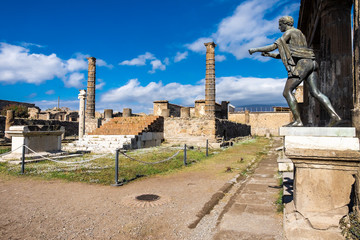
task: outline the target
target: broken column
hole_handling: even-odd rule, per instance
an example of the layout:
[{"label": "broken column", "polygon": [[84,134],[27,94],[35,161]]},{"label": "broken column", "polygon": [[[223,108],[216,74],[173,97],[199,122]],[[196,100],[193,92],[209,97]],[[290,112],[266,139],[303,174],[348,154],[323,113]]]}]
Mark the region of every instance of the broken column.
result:
[{"label": "broken column", "polygon": [[189,118],[190,116],[190,108],[188,107],[182,107],[180,111],[181,111],[180,113],[180,117],[185,118]]},{"label": "broken column", "polygon": [[123,111],[123,117],[131,117],[132,115],[132,109],[130,108],[124,108]]},{"label": "broken column", "polygon": [[87,86],[86,113],[86,118],[89,119],[95,118],[95,94],[96,74],[96,58],[92,57],[89,57],[88,60],[88,81]]},{"label": "broken column", "polygon": [[215,48],[217,45],[213,42],[203,44],[206,46],[206,67],[205,88],[205,114],[211,117],[215,117]]},{"label": "broken column", "polygon": [[6,114],[5,131],[5,139],[11,139],[11,136],[10,135],[6,133],[14,123],[14,121],[15,111],[13,110],[7,110]]},{"label": "broken column", "polygon": [[104,109],[104,118],[107,119],[111,119],[113,116],[113,109]]},{"label": "broken column", "polygon": [[78,96],[79,101],[80,99],[79,110],[79,138],[82,138],[85,132],[85,104],[86,94],[86,90],[80,90],[80,92]]}]

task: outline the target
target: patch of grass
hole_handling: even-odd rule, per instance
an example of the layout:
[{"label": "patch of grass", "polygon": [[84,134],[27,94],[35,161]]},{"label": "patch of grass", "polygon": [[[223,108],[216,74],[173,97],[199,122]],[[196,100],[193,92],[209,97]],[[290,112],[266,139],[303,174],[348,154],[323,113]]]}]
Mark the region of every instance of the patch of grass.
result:
[{"label": "patch of grass", "polygon": [[[199,172],[219,178],[227,179],[234,174],[243,172],[247,175],[262,157],[266,154],[268,149],[269,139],[261,138],[256,138],[252,139],[246,139],[237,143],[232,147],[225,149],[209,149],[209,157],[205,157],[205,148],[196,148],[187,150],[187,164],[186,168],[183,163],[183,152],[181,147],[161,147],[142,149],[127,152],[127,154],[135,159],[147,162],[155,162],[166,159],[175,153],[180,150],[180,152],[176,157],[169,161],[157,164],[144,164],[131,160],[120,154],[119,157],[119,181],[128,181],[136,178],[140,176],[149,176],[159,174],[163,175],[180,171],[188,171]],[[45,161],[34,163],[27,163],[25,166],[25,175],[20,175],[21,165],[14,165],[7,163],[0,163],[0,175],[5,176],[17,176],[30,177],[44,179],[60,179],[70,181],[93,183],[108,185],[115,183],[115,157],[113,153],[93,161],[79,164],[69,164],[55,163],[51,161]],[[80,161],[92,158],[96,155],[91,154],[87,154],[82,157],[63,160],[69,162]],[[230,168],[232,171],[225,171]]]},{"label": "patch of grass", "polygon": [[357,212],[353,212],[343,217],[340,221],[340,226],[342,234],[346,239],[352,239],[350,240],[360,239],[360,217],[358,213]]},{"label": "patch of grass", "polygon": [[0,150],[0,154],[3,154],[10,151],[12,149],[10,148],[3,148],[1,149]]}]

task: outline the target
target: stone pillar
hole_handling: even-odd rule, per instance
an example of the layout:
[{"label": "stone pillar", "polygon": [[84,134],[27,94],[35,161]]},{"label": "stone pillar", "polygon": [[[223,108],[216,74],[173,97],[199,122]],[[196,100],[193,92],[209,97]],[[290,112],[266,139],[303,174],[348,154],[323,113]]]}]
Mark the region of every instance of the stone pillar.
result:
[{"label": "stone pillar", "polygon": [[161,116],[166,117],[170,117],[170,109],[162,109],[162,111]]},{"label": "stone pillar", "polygon": [[[6,114],[5,131],[9,131],[10,127],[14,124],[15,111],[13,110],[7,110]],[[11,136],[5,132],[5,139],[11,139]]]},{"label": "stone pillar", "polygon": [[105,119],[109,119],[113,118],[113,109],[104,109],[104,117]]},{"label": "stone pillar", "polygon": [[86,118],[91,119],[91,118],[95,118],[95,95],[96,75],[96,58],[92,57],[89,57],[88,60],[88,80],[87,87],[86,114]]},{"label": "stone pillar", "polygon": [[359,28],[360,20],[360,10],[359,5],[360,5],[359,1],[355,0],[354,0],[353,23],[353,80],[354,90],[353,88],[354,96],[354,106],[352,118],[352,123],[355,128],[356,128],[357,136],[360,137],[360,32]]},{"label": "stone pillar", "polygon": [[249,110],[245,110],[245,124],[249,124],[250,122],[250,111]]},{"label": "stone pillar", "polygon": [[[322,2],[320,32],[320,89],[326,96],[328,96],[338,114],[345,120],[351,121],[351,111],[353,108],[353,101],[352,96],[353,92],[352,73],[352,57],[351,34],[351,14],[352,0],[324,0]],[[329,117],[325,109],[321,108],[320,113],[320,125],[327,124]]]},{"label": "stone pillar", "polygon": [[190,116],[190,108],[188,107],[183,107],[181,108],[180,117],[185,118],[189,118]]},{"label": "stone pillar", "polygon": [[222,118],[224,119],[228,119],[228,107],[229,101],[223,101],[221,102],[221,106]]},{"label": "stone pillar", "polygon": [[215,89],[216,84],[215,81],[215,48],[217,45],[213,42],[203,44],[206,46],[206,73],[205,82],[206,80],[205,87],[205,114],[211,117],[215,117],[215,100],[216,96]]},{"label": "stone pillar", "polygon": [[123,117],[131,117],[132,115],[132,109],[130,108],[124,108],[123,111]]},{"label": "stone pillar", "polygon": [[85,104],[86,94],[86,90],[80,90],[80,92],[78,96],[79,101],[80,99],[79,108],[79,127],[78,132],[79,130],[78,136],[79,134],[79,139],[82,138],[85,132]]}]

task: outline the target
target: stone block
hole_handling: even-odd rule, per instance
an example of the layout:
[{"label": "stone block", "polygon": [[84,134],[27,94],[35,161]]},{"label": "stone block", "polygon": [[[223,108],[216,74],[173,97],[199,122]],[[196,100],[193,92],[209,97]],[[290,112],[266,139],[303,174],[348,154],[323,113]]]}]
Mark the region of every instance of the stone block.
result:
[{"label": "stone block", "polygon": [[343,150],[359,150],[359,139],[350,137],[322,137],[300,136],[285,136],[285,149],[293,149],[291,148],[299,149],[322,149]]},{"label": "stone block", "polygon": [[302,136],[321,137],[355,137],[356,135],[356,129],[351,127],[281,127],[279,130],[279,135],[282,136]]}]

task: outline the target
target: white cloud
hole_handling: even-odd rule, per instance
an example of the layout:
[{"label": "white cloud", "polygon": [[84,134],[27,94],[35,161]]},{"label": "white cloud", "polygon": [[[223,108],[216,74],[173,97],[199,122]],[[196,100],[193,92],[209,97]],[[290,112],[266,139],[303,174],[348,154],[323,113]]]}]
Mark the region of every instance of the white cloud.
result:
[{"label": "white cloud", "polygon": [[111,69],[114,67],[112,64],[107,64],[104,60],[100,59],[96,59],[96,65],[100,67],[101,67],[103,66],[108,68]]},{"label": "white cloud", "polygon": [[76,72],[74,73],[73,73],[69,76],[68,80],[65,80],[64,83],[66,87],[71,88],[69,87],[82,88],[83,86],[82,82],[86,79],[85,78],[84,74]]},{"label": "white cloud", "polygon": [[215,41],[212,39],[214,38],[200,38],[198,39],[192,43],[191,44],[187,44],[185,45],[188,49],[193,51],[196,52],[202,53],[206,53],[206,46],[205,48],[204,43],[211,42]]},{"label": "white cloud", "polygon": [[[131,79],[126,85],[109,91],[101,95],[99,104],[105,107],[112,104],[119,104],[123,107],[133,106],[135,111],[148,113],[148,109],[152,109],[153,101],[158,100],[168,100],[173,103],[185,106],[193,106],[196,99],[204,99],[204,94],[205,90],[203,80],[194,85],[175,83],[171,83],[164,85],[160,82],[151,82],[145,86],[141,86],[140,82],[136,79]],[[226,100],[231,102],[235,106],[254,104],[264,104],[262,103],[272,104],[285,103],[282,92],[286,79],[258,78],[233,76],[231,77],[220,77],[216,79],[216,98],[218,102]]]},{"label": "white cloud", "polygon": [[152,70],[149,71],[149,73],[155,73],[155,71],[159,69],[163,71],[167,68],[166,67],[160,60],[157,59],[150,62],[150,63],[152,66]]},{"label": "white cloud", "polygon": [[169,65],[170,63],[170,62],[169,58],[165,58],[163,62],[164,62],[165,65]]},{"label": "white cloud", "polygon": [[102,88],[107,84],[101,79],[97,79],[98,84],[97,82],[96,86],[96,90],[102,90]]},{"label": "white cloud", "polygon": [[226,60],[226,56],[224,55],[215,55],[215,59],[217,62],[221,62]]},{"label": "white cloud", "polygon": [[186,51],[182,53],[181,52],[177,52],[175,58],[174,57],[174,62],[179,62],[187,58],[188,56],[188,51]]},{"label": "white cloud", "polygon": [[138,57],[131,60],[126,60],[118,64],[121,65],[138,66],[142,66],[146,65],[146,61],[156,59],[152,53],[146,52],[145,54],[141,55],[138,56]]},{"label": "white cloud", "polygon": [[56,92],[53,90],[49,90],[44,93],[48,95],[52,95]]},{"label": "white cloud", "polygon": [[76,58],[76,59],[73,58],[66,61],[66,68],[71,72],[83,70],[87,69],[88,65],[87,61],[84,59],[80,58]]},{"label": "white cloud", "polygon": [[[270,44],[274,41],[273,34],[280,33],[278,30],[278,20],[280,16],[293,13],[298,8],[299,4],[295,4],[291,1],[269,0],[265,1],[261,0],[247,0],[238,5],[234,12],[231,16],[225,18],[219,23],[216,31],[209,37],[205,38],[203,37],[198,39],[192,43],[184,45],[191,50],[196,52],[205,53],[206,49],[203,45],[203,43],[214,40],[220,51],[233,54],[237,59],[250,58],[247,50],[253,47],[257,47]],[[273,15],[277,16],[268,20],[265,16],[270,13]],[[284,8],[285,3],[289,4]],[[276,15],[277,11],[280,15]]]}]

